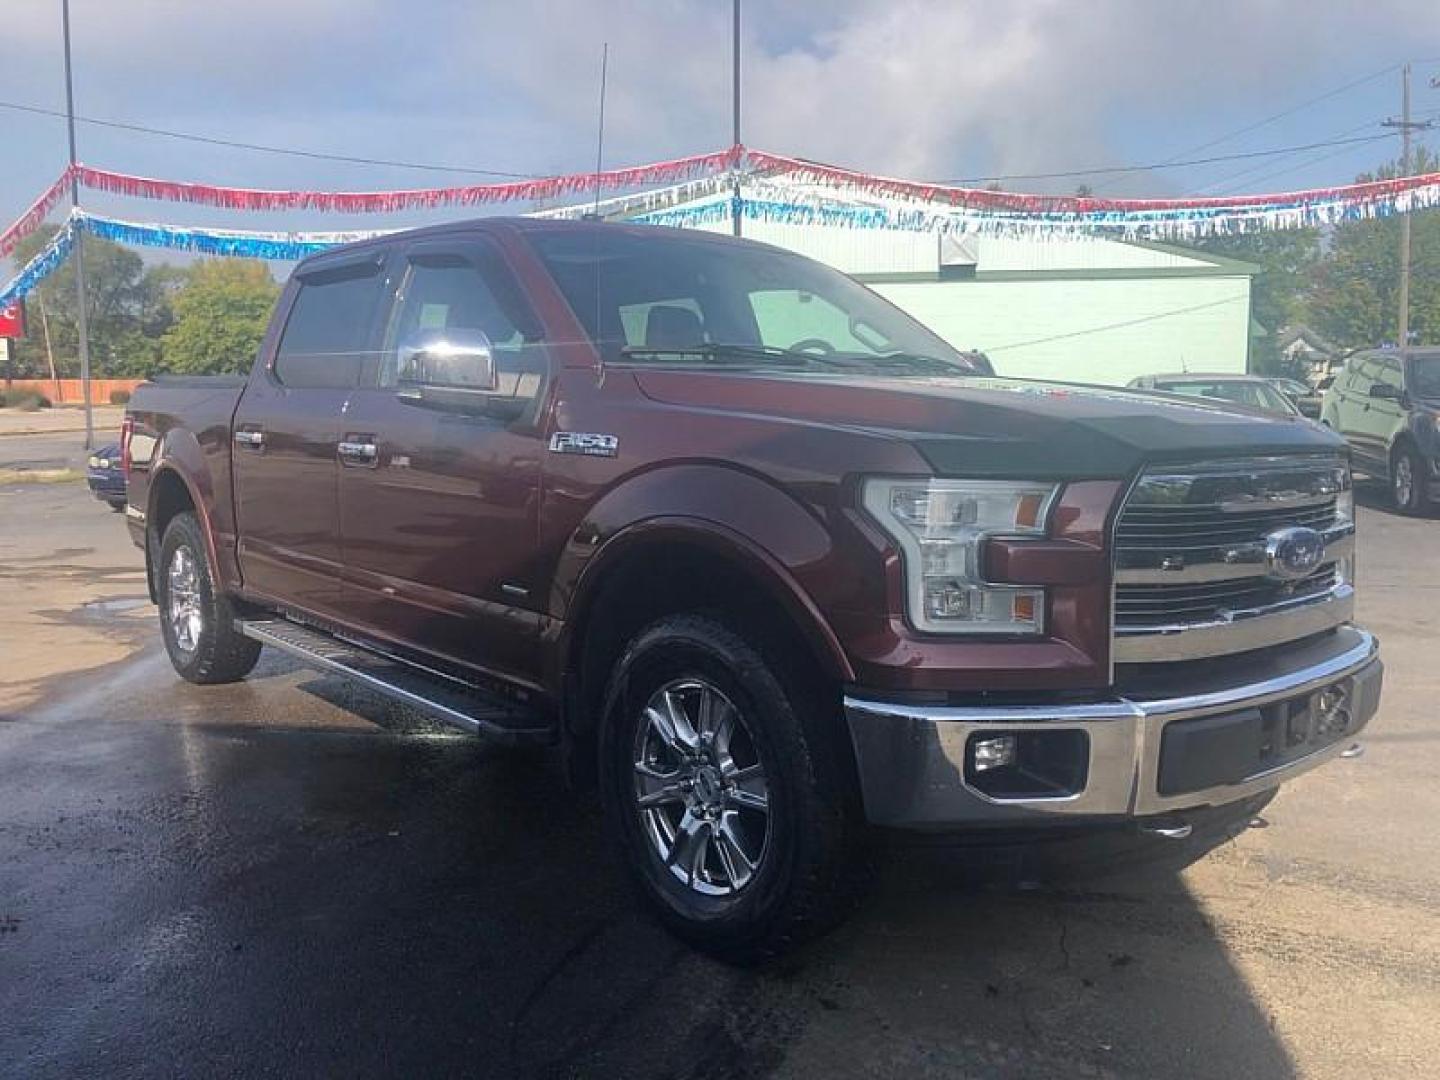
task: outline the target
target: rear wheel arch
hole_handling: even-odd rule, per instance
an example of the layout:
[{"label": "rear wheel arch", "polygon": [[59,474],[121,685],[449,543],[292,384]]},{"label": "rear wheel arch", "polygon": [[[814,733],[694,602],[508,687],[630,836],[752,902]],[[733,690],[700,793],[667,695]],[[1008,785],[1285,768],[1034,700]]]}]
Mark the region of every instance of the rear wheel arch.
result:
[{"label": "rear wheel arch", "polygon": [[197,511],[197,504],[192,490],[175,468],[162,468],[152,474],[149,489],[149,504],[146,512],[147,542],[145,550],[146,558],[147,580],[152,601],[157,601],[156,568],[158,564],[160,547],[170,522],[181,513]]}]

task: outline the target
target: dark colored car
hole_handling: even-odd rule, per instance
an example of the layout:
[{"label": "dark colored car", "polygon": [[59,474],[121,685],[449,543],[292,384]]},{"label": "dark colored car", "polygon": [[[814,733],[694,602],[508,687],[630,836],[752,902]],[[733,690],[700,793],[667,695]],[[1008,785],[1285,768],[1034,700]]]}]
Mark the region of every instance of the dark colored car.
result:
[{"label": "dark colored car", "polygon": [[1440,349],[1377,350],[1352,357],[1325,394],[1321,421],[1341,434],[1353,449],[1356,468],[1388,484],[1393,504],[1407,514],[1423,514],[1440,499]]},{"label": "dark colored car", "polygon": [[1273,386],[1287,397],[1301,414],[1312,419],[1319,419],[1321,411],[1322,395],[1317,389],[1302,381],[1290,378],[1273,377],[1268,380]]},{"label": "dark colored car", "polygon": [[99,448],[87,457],[86,479],[89,489],[96,498],[106,503],[116,512],[122,512],[127,505],[125,473],[122,468],[120,444],[111,444]]},{"label": "dark colored car", "polygon": [[1291,399],[1274,386],[1271,380],[1259,376],[1224,374],[1187,374],[1137,376],[1128,385],[1133,388],[1146,389],[1236,404],[1282,416],[1300,416],[1302,412]]},{"label": "dark colored car", "polygon": [[185,378],[141,385],[125,419],[131,523],[175,670],[195,684],[243,679],[265,643],[500,741],[555,743],[575,785],[597,785],[612,830],[643,896],[686,939],[727,955],[773,952],[843,908],[871,825],[979,838],[1071,836],[1098,831],[1184,852],[1213,825],[1240,826],[1288,779],[1340,753],[1377,710],[1382,672],[1375,638],[1352,624],[1354,527],[1347,448],[1319,425],[1194,398],[992,377],[875,293],[828,267],[765,245],[695,232],[603,223],[492,218],[385,237],[306,259],[285,287],[249,377]]}]

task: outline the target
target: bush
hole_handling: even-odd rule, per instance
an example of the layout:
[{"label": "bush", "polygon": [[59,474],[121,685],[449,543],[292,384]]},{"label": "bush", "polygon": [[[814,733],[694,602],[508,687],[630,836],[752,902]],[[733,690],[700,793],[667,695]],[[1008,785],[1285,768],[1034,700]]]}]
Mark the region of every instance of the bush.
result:
[{"label": "bush", "polygon": [[50,408],[53,404],[48,397],[41,393],[33,391],[28,391],[21,394],[18,401],[12,403],[12,407],[17,407],[24,411],[33,411]]},{"label": "bush", "polygon": [[112,389],[109,394],[109,402],[113,405],[123,405],[128,404],[131,398],[131,392],[124,389]]},{"label": "bush", "polygon": [[27,389],[23,390],[12,390],[5,393],[0,401],[0,405],[25,411],[34,411],[44,408],[50,408],[52,403],[48,397],[36,391]]}]

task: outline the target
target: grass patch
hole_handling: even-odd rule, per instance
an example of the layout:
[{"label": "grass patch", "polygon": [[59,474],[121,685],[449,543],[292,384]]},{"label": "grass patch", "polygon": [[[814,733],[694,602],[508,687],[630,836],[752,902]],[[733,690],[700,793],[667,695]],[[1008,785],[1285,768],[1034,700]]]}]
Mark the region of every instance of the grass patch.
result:
[{"label": "grass patch", "polygon": [[0,467],[0,485],[19,484],[40,484],[63,483],[84,480],[84,473],[70,468],[52,469],[20,469]]}]

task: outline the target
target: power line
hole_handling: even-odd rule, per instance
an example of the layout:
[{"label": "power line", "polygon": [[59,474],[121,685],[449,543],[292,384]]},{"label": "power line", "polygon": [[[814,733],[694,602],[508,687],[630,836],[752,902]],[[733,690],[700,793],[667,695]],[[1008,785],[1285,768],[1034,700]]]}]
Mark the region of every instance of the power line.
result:
[{"label": "power line", "polygon": [[[1272,162],[1255,165],[1213,180],[1194,191],[1198,195],[1205,194],[1246,177],[1254,177],[1251,183],[1298,168],[1350,152],[1354,144],[1348,144],[1328,153],[1312,158],[1307,161],[1284,165],[1277,169],[1271,169]],[[1347,138],[1357,132],[1375,129],[1376,121],[1366,121],[1363,123],[1335,134],[1329,137],[1336,140]],[[1230,188],[1217,193],[1226,195],[1235,189]],[[1381,139],[1393,134],[1389,132],[1380,132]]]},{"label": "power line", "polygon": [[[1299,162],[1288,164],[1277,169],[1262,173],[1249,179],[1244,186],[1249,187],[1269,179],[1315,165],[1350,152],[1352,147],[1344,147],[1339,150],[1324,154]],[[1238,193],[1241,189],[1235,186],[1229,186],[1214,193],[1218,196],[1223,196]],[[1237,177],[1231,177],[1219,183],[1230,183]],[[1209,191],[1208,187],[1201,191]]]},{"label": "power line", "polygon": [[[464,174],[511,179],[536,179],[539,174],[502,171],[461,166],[342,155],[224,139],[192,133],[152,127],[135,123],[76,115],[76,122],[95,126],[230,148],[310,159],[426,171]],[[66,112],[20,103],[0,101],[0,108],[37,115],[65,118]]]},{"label": "power line", "polygon": [[1174,316],[1217,307],[1242,301],[1249,303],[1250,299],[1248,294],[1229,297],[1184,308],[1166,311],[1106,325],[1058,334],[1042,338],[998,346],[987,346],[982,349],[986,354],[1050,343],[1143,324]]},{"label": "power line", "polygon": [[1229,161],[1286,155],[1346,144],[1360,144],[1390,137],[1390,133],[1349,139],[1330,140],[1273,149],[1252,151],[1179,161],[1159,162],[1149,164],[1025,174],[1008,174],[942,181],[949,184],[966,185],[991,181],[1071,178],[1122,173],[1148,172],[1168,168],[1181,168]]},{"label": "power line", "polygon": [[1397,63],[1306,100],[1282,111],[1199,145],[1180,152],[1168,161],[1172,162],[1182,157],[1208,149],[1244,135],[1301,111],[1313,105],[1337,96],[1359,86],[1375,80],[1398,69],[1401,65]]},{"label": "power line", "polygon": [[[543,174],[515,172],[443,164],[352,156],[231,140],[133,123],[76,115],[77,122],[96,126],[237,149],[318,160],[438,172],[459,173],[511,179],[536,179]],[[955,184],[969,184],[995,180],[1020,180],[1064,178],[1142,172],[1297,153],[1339,145],[1335,140],[1302,145],[1180,161],[1026,174],[1011,174],[946,181]],[[16,102],[0,101],[0,108],[38,115],[65,118],[65,112]],[[1361,143],[1372,139],[1353,139],[1348,142]]]}]

